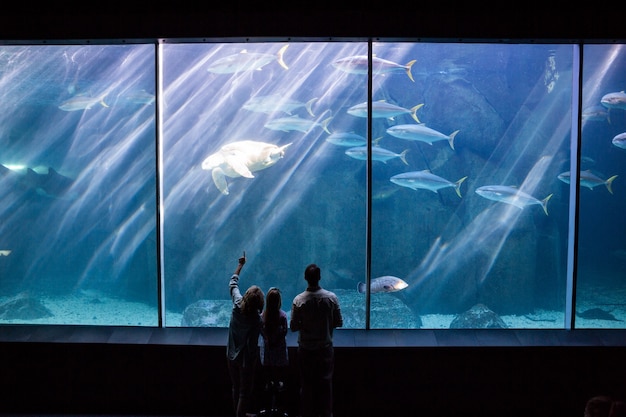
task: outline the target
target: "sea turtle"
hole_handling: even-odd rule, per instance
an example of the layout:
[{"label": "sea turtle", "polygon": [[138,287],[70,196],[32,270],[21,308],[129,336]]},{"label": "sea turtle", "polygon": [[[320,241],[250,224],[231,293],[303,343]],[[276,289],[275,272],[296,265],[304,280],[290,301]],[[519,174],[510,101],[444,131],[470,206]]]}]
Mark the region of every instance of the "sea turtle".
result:
[{"label": "sea turtle", "polygon": [[212,177],[215,184],[222,194],[229,195],[228,185],[226,181],[226,176],[233,178],[239,177],[254,178],[253,172],[267,168],[273,165],[284,156],[285,150],[291,143],[281,146],[257,141],[247,140],[232,142],[221,147],[220,150],[206,158],[202,163],[202,170],[212,170]]}]

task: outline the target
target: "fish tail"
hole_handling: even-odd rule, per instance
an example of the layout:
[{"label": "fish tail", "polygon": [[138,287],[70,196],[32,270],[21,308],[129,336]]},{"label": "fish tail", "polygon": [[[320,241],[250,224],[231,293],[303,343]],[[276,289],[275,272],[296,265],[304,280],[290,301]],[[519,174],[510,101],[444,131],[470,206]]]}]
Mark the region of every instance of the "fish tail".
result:
[{"label": "fish tail", "polygon": [[413,83],[414,81],[414,79],[412,75],[411,69],[416,60],[412,60],[406,64],[406,71],[408,76]]},{"label": "fish tail", "polygon": [[289,45],[290,44],[286,44],[280,49],[277,55],[277,59],[280,66],[284,68],[285,70],[289,69],[289,68],[284,61],[283,56],[285,51]]},{"label": "fish tail", "polygon": [[102,97],[99,102],[103,107],[108,108],[109,106],[105,101],[105,99],[106,95]]},{"label": "fish tail", "polygon": [[455,190],[457,194],[461,199],[462,197],[460,190],[461,185],[468,177],[466,176],[462,178],[455,182]]},{"label": "fish tail", "polygon": [[331,133],[328,129],[328,125],[333,118],[333,116],[330,117],[322,121],[321,123],[323,130],[330,134]]},{"label": "fish tail", "polygon": [[411,116],[417,123],[421,123],[416,114],[416,111],[425,105],[422,103],[411,108]]},{"label": "fish tail", "polygon": [[541,204],[544,211],[546,215],[548,215],[548,211],[547,207],[548,201],[552,198],[553,194],[551,194],[549,195],[541,201]]},{"label": "fish tail", "polygon": [[400,158],[404,163],[405,165],[409,165],[406,159],[406,155],[409,150],[410,149],[406,149],[400,154]]},{"label": "fish tail", "polygon": [[612,183],[618,176],[619,175],[615,175],[607,179],[605,183],[606,187],[611,194],[613,194],[612,187]]},{"label": "fish tail", "polygon": [[459,132],[461,130],[457,130],[455,131],[449,135],[449,139],[448,139],[450,146],[452,150],[455,150],[454,145],[454,141],[455,137]]},{"label": "fish tail", "polygon": [[314,98],[306,102],[305,107],[308,113],[313,117],[315,117],[315,115],[312,110],[312,106],[315,101],[317,101],[317,98]]},{"label": "fish tail", "polygon": [[357,285],[357,289],[358,293],[365,293],[366,289],[366,284],[362,282],[359,282]]}]

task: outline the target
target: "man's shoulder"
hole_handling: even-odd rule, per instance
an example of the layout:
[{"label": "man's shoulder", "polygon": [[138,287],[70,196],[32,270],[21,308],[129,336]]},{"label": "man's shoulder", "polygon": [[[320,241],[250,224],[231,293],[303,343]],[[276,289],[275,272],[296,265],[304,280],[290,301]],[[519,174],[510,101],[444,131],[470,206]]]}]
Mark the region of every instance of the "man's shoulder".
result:
[{"label": "man's shoulder", "polygon": [[326,297],[333,298],[337,299],[337,295],[332,291],[325,289],[321,289],[322,292]]}]

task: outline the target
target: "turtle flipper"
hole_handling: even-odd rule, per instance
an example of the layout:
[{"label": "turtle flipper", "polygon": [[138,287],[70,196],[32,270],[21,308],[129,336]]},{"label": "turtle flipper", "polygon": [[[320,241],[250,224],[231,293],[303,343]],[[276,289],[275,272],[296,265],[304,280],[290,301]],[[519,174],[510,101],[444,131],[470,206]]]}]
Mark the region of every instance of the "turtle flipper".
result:
[{"label": "turtle flipper", "polygon": [[218,167],[217,167],[212,170],[212,177],[215,184],[222,194],[227,195],[229,194],[228,185],[226,180],[225,175],[222,169]]}]

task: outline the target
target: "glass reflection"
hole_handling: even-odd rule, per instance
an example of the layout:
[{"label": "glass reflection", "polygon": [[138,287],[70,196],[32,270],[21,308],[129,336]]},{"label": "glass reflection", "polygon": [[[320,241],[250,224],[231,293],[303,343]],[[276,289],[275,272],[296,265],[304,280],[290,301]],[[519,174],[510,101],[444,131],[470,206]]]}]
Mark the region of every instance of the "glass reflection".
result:
[{"label": "glass reflection", "polygon": [[[624,192],[623,180],[626,176],[624,169],[626,157],[622,140],[626,127],[626,96],[623,91],[626,80],[623,70],[626,66],[626,50],[623,45],[585,45],[583,57],[582,123],[580,173],[578,262],[576,296],[576,328],[626,328],[626,288],[623,271],[626,263],[626,248],[623,235],[620,231],[624,230],[623,216],[625,199],[621,197]],[[563,182],[569,182],[569,172],[567,176]]]},{"label": "glass reflection", "polygon": [[37,323],[153,326],[158,323],[156,287],[156,166],[154,102],[155,90],[155,49],[152,45],[58,46],[0,46],[0,89],[2,96],[0,155],[0,318],[3,323]]}]

